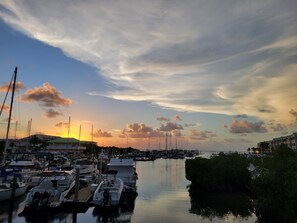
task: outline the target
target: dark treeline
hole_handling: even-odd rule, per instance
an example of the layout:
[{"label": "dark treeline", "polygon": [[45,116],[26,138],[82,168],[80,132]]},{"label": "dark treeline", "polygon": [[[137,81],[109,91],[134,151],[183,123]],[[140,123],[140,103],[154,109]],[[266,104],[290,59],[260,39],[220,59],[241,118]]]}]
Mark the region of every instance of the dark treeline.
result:
[{"label": "dark treeline", "polygon": [[186,178],[191,181],[194,188],[202,191],[209,192],[232,192],[245,191],[246,187],[250,185],[251,175],[247,168],[249,164],[247,159],[241,156],[237,153],[231,153],[227,154],[223,153],[219,153],[218,155],[214,156],[210,159],[199,158],[186,160]]},{"label": "dark treeline", "polygon": [[[186,160],[186,178],[192,182],[189,189],[192,204],[191,211],[202,216],[211,218],[216,216],[221,217],[230,213],[238,217],[247,217],[254,213],[257,215],[259,223],[268,223],[278,222],[289,223],[296,222],[297,216],[297,152],[283,145],[273,151],[273,153],[262,158],[258,157],[252,159],[237,153],[222,153],[212,156],[210,159],[198,158]],[[255,167],[255,170],[249,172],[248,168],[252,163]]]}]

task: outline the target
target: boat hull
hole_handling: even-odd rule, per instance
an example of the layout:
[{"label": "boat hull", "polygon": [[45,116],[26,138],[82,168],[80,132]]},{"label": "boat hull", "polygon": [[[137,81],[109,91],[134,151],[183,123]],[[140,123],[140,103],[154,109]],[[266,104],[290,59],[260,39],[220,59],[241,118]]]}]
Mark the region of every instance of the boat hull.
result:
[{"label": "boat hull", "polygon": [[94,193],[92,203],[97,206],[107,207],[110,206],[118,206],[120,203],[122,197],[122,193],[124,188],[124,184],[122,180],[123,179],[117,178],[116,179],[108,181],[104,181],[100,183],[98,187]]},{"label": "boat hull", "polygon": [[[3,201],[11,199],[12,192],[12,188],[8,188],[6,189],[0,189],[0,201]],[[13,197],[18,197],[24,195],[26,193],[28,186],[27,184],[23,184],[21,185],[17,188],[15,190],[15,196]]]}]

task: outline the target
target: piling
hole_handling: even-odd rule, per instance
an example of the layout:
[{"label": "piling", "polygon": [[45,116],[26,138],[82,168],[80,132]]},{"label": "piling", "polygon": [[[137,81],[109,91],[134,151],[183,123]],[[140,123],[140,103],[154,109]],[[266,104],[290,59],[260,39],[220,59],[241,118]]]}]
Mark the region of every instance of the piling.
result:
[{"label": "piling", "polygon": [[78,167],[74,170],[76,170],[75,181],[75,192],[73,201],[75,202],[78,201],[78,197],[79,185],[80,171]]}]

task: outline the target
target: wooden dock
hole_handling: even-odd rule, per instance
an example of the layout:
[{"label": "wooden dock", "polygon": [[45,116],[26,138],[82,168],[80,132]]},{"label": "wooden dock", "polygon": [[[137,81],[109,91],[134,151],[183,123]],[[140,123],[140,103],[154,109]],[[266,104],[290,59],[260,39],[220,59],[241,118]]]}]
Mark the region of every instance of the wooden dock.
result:
[{"label": "wooden dock", "polygon": [[92,203],[89,202],[92,200],[92,194],[89,187],[82,187],[78,192],[78,197],[76,201],[73,194],[69,199],[68,199],[63,202],[62,206],[63,212],[68,212],[85,213],[88,209],[88,208],[92,206]]},{"label": "wooden dock", "polygon": [[89,202],[92,197],[92,194],[89,187],[85,187],[81,188],[78,192],[78,197],[76,201],[74,197],[75,195],[73,194],[68,200],[67,198],[66,202],[85,202],[83,203]]}]

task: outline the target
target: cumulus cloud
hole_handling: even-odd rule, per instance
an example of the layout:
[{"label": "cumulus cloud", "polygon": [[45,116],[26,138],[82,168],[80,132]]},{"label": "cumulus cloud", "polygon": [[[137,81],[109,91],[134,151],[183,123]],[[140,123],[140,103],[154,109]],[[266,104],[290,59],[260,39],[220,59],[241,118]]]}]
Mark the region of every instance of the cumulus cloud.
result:
[{"label": "cumulus cloud", "polygon": [[139,123],[131,123],[133,124],[128,124],[125,129],[123,134],[132,138],[144,138],[161,136],[162,135],[158,130],[154,130],[153,128],[146,125],[147,124]]},{"label": "cumulus cloud", "polygon": [[281,132],[283,134],[288,134],[288,131],[287,126],[280,123],[277,124],[271,127],[273,131],[277,132]]},{"label": "cumulus cloud", "polygon": [[181,130],[176,130],[178,129],[172,131],[172,135],[176,137],[180,137],[179,138],[184,136]]},{"label": "cumulus cloud", "polygon": [[108,138],[113,137],[111,133],[104,131],[103,132],[100,128],[99,130],[96,131],[98,132],[93,133],[93,137],[98,138],[102,138],[100,137],[104,138]]},{"label": "cumulus cloud", "polygon": [[195,130],[191,130],[190,135],[190,137],[189,138],[193,140],[207,140],[205,139],[216,137],[217,135],[211,131],[200,131],[193,129]]},{"label": "cumulus cloud", "polygon": [[181,117],[179,115],[175,115],[173,118],[173,120],[178,121],[182,121]]},{"label": "cumulus cloud", "polygon": [[249,133],[257,132],[258,133],[263,133],[268,131],[264,125],[264,122],[257,122],[253,123],[243,119],[242,120],[238,120],[234,118],[233,118],[231,123],[232,124],[223,126],[228,129],[230,133],[238,133],[242,134]]},{"label": "cumulus cloud", "polygon": [[47,118],[54,118],[60,115],[64,115],[63,114],[51,108],[49,109],[47,109],[45,115]]},{"label": "cumulus cloud", "polygon": [[[10,84],[8,83],[6,83],[0,86],[0,92],[7,92],[8,89]],[[16,90],[24,89],[25,87],[25,85],[24,84],[20,82],[16,82],[15,89]],[[12,89],[12,84],[10,87],[10,92]]]},{"label": "cumulus cloud", "polygon": [[53,87],[48,83],[47,82],[42,85],[42,86],[34,88],[35,89],[29,89],[24,93],[23,98],[22,96],[23,101],[28,102],[35,101],[39,102],[41,106],[46,107],[66,106],[70,105],[72,103],[71,99],[62,97],[60,92],[59,92]]},{"label": "cumulus cloud", "polygon": [[3,107],[1,104],[1,112],[4,111],[8,111],[10,107],[10,106],[4,104]]},{"label": "cumulus cloud", "polygon": [[177,130],[181,130],[183,129],[182,125],[176,123],[170,122],[165,123],[167,124],[161,124],[160,129],[160,131],[171,132],[169,131]]},{"label": "cumulus cloud", "polygon": [[198,124],[192,123],[186,123],[185,122],[184,127],[188,128],[189,127],[193,127],[197,125]]},{"label": "cumulus cloud", "polygon": [[[296,71],[297,25],[296,2],[272,0],[230,1],[199,1],[195,0],[177,1],[147,1],[143,0],[115,1],[39,1],[23,1],[1,0],[0,17],[7,23],[31,37],[60,49],[67,55],[96,67],[104,77],[118,87],[109,92],[94,92],[97,94],[121,100],[148,101],[156,105],[181,111],[208,112],[232,115],[245,114],[258,117],[262,120],[276,117],[281,121],[288,121],[288,117],[282,114],[291,106],[297,107],[295,84],[297,80]],[[45,101],[39,101],[44,105],[54,105]]]}]

